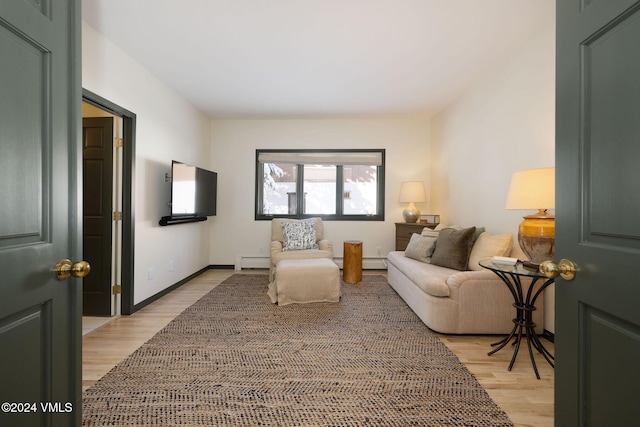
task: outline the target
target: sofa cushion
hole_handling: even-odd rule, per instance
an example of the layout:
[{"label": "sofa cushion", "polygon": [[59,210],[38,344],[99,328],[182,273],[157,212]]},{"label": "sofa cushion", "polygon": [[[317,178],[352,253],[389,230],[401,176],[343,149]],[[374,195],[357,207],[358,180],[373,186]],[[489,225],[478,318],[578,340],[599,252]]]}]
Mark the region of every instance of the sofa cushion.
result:
[{"label": "sofa cushion", "polygon": [[450,296],[450,291],[449,287],[446,283],[449,276],[448,274],[443,274],[439,275],[433,274],[427,274],[419,281],[413,281],[419,288],[428,294],[437,297],[446,297]]},{"label": "sofa cushion", "polygon": [[419,288],[427,294],[438,297],[446,297],[450,295],[450,291],[446,282],[449,277],[457,271],[421,262],[407,257],[403,251],[395,251],[388,254],[388,261],[391,263]]},{"label": "sofa cushion", "polygon": [[405,256],[415,259],[422,262],[428,263],[433,253],[437,239],[436,237],[431,237],[420,235],[413,233],[405,251]]},{"label": "sofa cushion", "polygon": [[431,263],[435,265],[451,268],[458,270],[466,270],[468,265],[469,257],[475,236],[476,226],[458,230],[447,228],[440,231],[434,252],[431,258]]},{"label": "sofa cushion", "polygon": [[[448,225],[440,224],[432,230],[425,228],[422,233],[422,235],[434,235],[437,237],[438,233],[443,229],[450,228],[457,230],[461,230],[463,227],[456,225]],[[474,237],[474,241],[485,231],[485,227],[480,227],[476,226],[475,236]]]},{"label": "sofa cushion", "polygon": [[483,232],[478,238],[474,244],[469,258],[468,269],[479,271],[484,270],[478,263],[479,260],[496,256],[509,256],[511,252],[513,244],[513,238],[511,234],[507,234],[493,235],[487,232]]},{"label": "sofa cushion", "polygon": [[425,228],[421,233],[422,236],[433,237],[437,238],[439,235],[439,231],[437,231],[427,228]]},{"label": "sofa cushion", "polygon": [[458,230],[462,229],[463,227],[459,225],[448,225],[441,223],[434,228],[435,231],[440,231],[444,229],[451,228]]},{"label": "sofa cushion", "polygon": [[333,259],[333,254],[330,250],[312,249],[307,250],[289,251],[284,251],[271,254],[271,262],[274,267],[278,262],[282,260],[299,259],[303,259],[322,258]]}]

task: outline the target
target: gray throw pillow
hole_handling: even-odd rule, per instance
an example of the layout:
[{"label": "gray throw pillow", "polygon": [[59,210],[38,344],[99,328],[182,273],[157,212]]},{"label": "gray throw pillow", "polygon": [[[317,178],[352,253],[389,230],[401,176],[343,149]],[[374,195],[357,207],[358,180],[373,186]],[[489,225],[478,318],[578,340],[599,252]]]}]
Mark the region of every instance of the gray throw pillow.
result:
[{"label": "gray throw pillow", "polygon": [[424,236],[413,233],[405,251],[405,256],[422,262],[429,263],[430,259],[435,247],[437,238]]},{"label": "gray throw pillow", "polygon": [[472,227],[459,230],[449,229],[441,229],[434,252],[431,258],[431,264],[437,265],[459,270],[466,270],[468,266],[468,261],[474,242],[476,227]]}]

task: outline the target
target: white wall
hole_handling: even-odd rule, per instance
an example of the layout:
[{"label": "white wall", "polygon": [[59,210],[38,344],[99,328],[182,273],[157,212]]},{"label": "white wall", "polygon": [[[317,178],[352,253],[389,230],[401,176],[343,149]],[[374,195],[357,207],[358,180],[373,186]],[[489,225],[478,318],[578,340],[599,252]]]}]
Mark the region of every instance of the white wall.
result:
[{"label": "white wall", "polygon": [[[343,241],[352,239],[363,240],[363,257],[368,258],[378,258],[377,247],[383,257],[395,248],[395,222],[402,221],[402,211],[405,206],[397,201],[401,182],[407,180],[423,180],[429,186],[430,143],[429,139],[430,127],[427,119],[320,119],[314,120],[293,119],[289,120],[213,120],[212,128],[211,166],[218,172],[218,216],[212,219],[211,240],[211,265],[237,265],[241,257],[241,267],[268,267],[270,234],[270,221],[254,221],[255,203],[255,149],[282,149],[291,148],[314,149],[337,148],[352,149],[375,148],[386,149],[386,178],[385,221],[331,221],[325,223],[325,235],[334,242],[334,255],[339,259],[343,254]],[[381,260],[365,260],[365,268],[385,268]],[[425,213],[431,213],[428,202],[417,206]]]},{"label": "white wall", "polygon": [[[512,233],[517,248],[517,229],[522,216],[534,212],[508,211],[504,209],[511,174],[517,170],[554,166],[555,128],[555,28],[550,24],[515,54],[507,59],[463,96],[435,117],[432,122],[432,137],[431,192],[433,211],[442,214],[442,222],[486,227],[487,231],[494,233]],[[545,296],[545,328],[554,332],[554,289],[549,289]]]},{"label": "white wall", "polygon": [[[160,227],[157,223],[161,217],[169,214],[170,184],[164,182],[164,174],[170,172],[171,160],[175,159],[207,168],[210,149],[210,120],[107,39],[83,21],[82,34],[82,70],[83,74],[82,83],[84,88],[136,114],[135,209],[135,286],[134,303],[139,303],[197,271],[209,265],[209,222]],[[171,262],[174,270],[169,271]],[[151,270],[153,278],[149,279]]]}]

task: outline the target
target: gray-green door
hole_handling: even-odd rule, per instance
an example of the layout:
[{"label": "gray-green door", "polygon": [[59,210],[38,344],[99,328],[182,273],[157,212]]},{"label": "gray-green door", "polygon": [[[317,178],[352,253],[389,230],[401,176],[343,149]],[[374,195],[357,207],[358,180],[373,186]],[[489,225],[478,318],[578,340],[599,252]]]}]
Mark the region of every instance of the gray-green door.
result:
[{"label": "gray-green door", "polygon": [[80,118],[80,0],[0,0],[0,271],[0,404],[0,426],[68,426],[81,424],[81,280],[56,281],[52,270],[58,261],[65,258],[78,260],[82,255],[78,186],[81,181]]},{"label": "gray-green door", "polygon": [[557,0],[556,209],[556,258],[567,258],[578,264],[579,270],[574,281],[558,279],[556,283],[556,379],[555,420],[557,426],[640,426],[640,245],[640,36],[640,2],[629,0]]}]

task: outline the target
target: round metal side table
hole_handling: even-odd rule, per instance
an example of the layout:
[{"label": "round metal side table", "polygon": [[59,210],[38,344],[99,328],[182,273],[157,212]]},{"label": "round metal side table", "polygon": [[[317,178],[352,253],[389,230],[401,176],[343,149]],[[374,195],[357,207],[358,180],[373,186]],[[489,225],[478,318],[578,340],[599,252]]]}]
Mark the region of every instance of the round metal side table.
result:
[{"label": "round metal side table", "polygon": [[[506,284],[514,299],[514,306],[516,310],[516,316],[513,320],[514,326],[509,335],[500,341],[491,345],[498,347],[488,353],[489,356],[504,348],[511,341],[515,351],[507,370],[511,371],[519,351],[523,336],[526,337],[528,350],[536,377],[540,379],[533,352],[533,348],[541,353],[550,365],[554,368],[554,356],[544,347],[535,331],[536,325],[533,321],[532,314],[536,309],[535,304],[538,297],[550,284],[554,283],[554,278],[548,278],[537,270],[525,268],[520,261],[515,265],[494,263],[491,259],[484,259],[479,261],[479,265],[494,272]],[[531,278],[529,285],[522,284],[522,278]],[[536,283],[541,279],[545,280],[539,288],[535,290]]]}]

